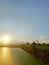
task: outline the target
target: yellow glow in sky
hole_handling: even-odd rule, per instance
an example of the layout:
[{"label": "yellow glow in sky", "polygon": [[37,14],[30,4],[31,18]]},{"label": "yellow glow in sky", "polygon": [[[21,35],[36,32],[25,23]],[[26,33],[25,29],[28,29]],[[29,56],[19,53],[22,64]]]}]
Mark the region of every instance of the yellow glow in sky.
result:
[{"label": "yellow glow in sky", "polygon": [[1,40],[3,43],[7,43],[10,42],[10,37],[8,35],[4,35],[6,36],[3,36]]}]

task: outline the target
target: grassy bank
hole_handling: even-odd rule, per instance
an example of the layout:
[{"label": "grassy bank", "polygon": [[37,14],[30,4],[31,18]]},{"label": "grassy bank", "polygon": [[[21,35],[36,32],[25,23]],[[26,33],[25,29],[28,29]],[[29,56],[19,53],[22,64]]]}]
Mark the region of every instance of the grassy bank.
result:
[{"label": "grassy bank", "polygon": [[36,45],[38,46],[34,45],[36,46],[32,45],[27,45],[23,46],[23,49],[29,53],[40,59],[45,63],[47,64],[45,65],[49,65],[49,46],[40,46]]}]

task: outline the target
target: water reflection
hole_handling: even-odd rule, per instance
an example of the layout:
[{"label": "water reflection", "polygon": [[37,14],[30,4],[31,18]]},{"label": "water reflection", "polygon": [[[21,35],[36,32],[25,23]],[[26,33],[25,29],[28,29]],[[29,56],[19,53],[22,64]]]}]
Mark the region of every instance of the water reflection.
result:
[{"label": "water reflection", "polygon": [[2,47],[0,52],[1,54],[1,59],[0,57],[1,61],[1,64],[0,65],[13,65],[12,56],[11,58],[10,48],[4,47],[3,48]]},{"label": "water reflection", "polygon": [[1,48],[1,52],[2,60],[5,60],[6,58],[8,49],[6,47],[2,47],[4,48]]},{"label": "water reflection", "polygon": [[18,49],[14,48],[10,48],[5,47],[1,48],[0,49],[0,65],[44,65],[46,64],[42,64],[40,61],[33,57],[29,54],[24,51],[25,50],[20,49],[16,48]]},{"label": "water reflection", "polygon": [[2,48],[1,52],[2,51],[2,53],[1,53],[3,58],[5,58],[7,50],[7,48],[6,47]]}]

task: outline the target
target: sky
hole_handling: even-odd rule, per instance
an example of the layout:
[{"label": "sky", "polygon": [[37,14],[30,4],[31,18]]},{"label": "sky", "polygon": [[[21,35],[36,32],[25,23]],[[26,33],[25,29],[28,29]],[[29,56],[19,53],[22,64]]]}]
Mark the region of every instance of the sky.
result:
[{"label": "sky", "polygon": [[19,41],[26,41],[24,42],[29,41],[37,40],[42,41],[46,41],[47,42],[48,41],[49,43],[49,0],[0,0],[0,36],[1,36],[5,34],[10,35],[12,36],[14,40]]}]

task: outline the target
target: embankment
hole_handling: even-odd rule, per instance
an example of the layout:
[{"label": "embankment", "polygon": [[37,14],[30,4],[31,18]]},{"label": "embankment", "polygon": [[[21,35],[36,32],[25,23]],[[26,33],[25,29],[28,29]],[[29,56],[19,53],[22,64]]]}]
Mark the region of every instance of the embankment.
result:
[{"label": "embankment", "polygon": [[29,46],[25,46],[21,49],[23,49],[29,53],[40,59],[45,63],[47,64],[45,65],[49,65],[49,51],[41,49],[35,47]]}]

